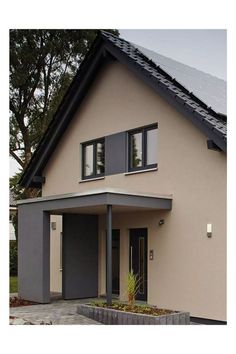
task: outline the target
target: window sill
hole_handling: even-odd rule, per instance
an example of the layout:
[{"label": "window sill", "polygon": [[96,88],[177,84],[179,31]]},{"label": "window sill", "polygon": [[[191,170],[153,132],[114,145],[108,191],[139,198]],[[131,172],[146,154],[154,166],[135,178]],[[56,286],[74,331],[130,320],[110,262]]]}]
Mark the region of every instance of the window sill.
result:
[{"label": "window sill", "polygon": [[82,183],[94,181],[101,180],[105,179],[105,176],[101,176],[103,177],[90,178],[78,181],[80,182],[78,183]]},{"label": "window sill", "polygon": [[158,170],[158,167],[156,167],[154,168],[146,169],[134,171],[132,171],[124,173],[125,176],[130,175],[142,173],[156,171]]}]

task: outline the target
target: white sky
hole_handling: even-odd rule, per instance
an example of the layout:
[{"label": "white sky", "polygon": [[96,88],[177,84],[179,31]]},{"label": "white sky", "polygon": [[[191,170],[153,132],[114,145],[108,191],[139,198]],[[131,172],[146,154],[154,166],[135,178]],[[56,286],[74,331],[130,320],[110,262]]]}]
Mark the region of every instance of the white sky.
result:
[{"label": "white sky", "polygon": [[10,161],[9,162],[10,166],[9,175],[11,177],[16,173],[17,173],[19,169],[19,165],[14,159],[10,157]]}]

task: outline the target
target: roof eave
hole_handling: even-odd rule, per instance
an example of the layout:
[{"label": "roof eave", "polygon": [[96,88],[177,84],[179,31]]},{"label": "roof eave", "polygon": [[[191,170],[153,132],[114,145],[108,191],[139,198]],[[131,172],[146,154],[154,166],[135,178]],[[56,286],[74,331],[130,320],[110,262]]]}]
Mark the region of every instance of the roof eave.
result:
[{"label": "roof eave", "polygon": [[125,65],[141,79],[153,89],[155,90],[157,94],[161,96],[179,111],[186,117],[190,119],[194,124],[196,126],[201,129],[206,136],[207,137],[213,140],[216,145],[219,146],[222,151],[227,152],[227,145],[226,140],[224,140],[220,132],[216,132],[211,126],[210,124],[208,125],[202,120],[198,117],[196,113],[191,108],[184,104],[184,101],[176,100],[175,95],[171,95],[166,89],[164,85],[160,85],[157,80],[156,80],[144,70],[140,67],[121,51],[111,43],[107,41],[107,50],[118,59],[121,63]]},{"label": "roof eave", "polygon": [[227,148],[226,141],[220,132],[214,129],[208,124],[199,118],[196,113],[183,101],[177,100],[175,95],[170,94],[164,85],[157,80],[127,55],[106,37],[101,32],[97,37],[91,49],[85,58],[76,76],[66,94],[42,140],[35,152],[28,166],[20,179],[20,185],[26,187],[40,187],[41,183],[33,182],[33,176],[42,176],[42,172],[48,161],[58,142],[86,94],[95,77],[94,73],[98,70],[102,62],[107,59],[110,55],[126,66],[167,101],[172,105],[186,117],[192,121],[195,125],[203,131],[207,138],[212,139],[215,144],[225,153]]},{"label": "roof eave", "polygon": [[[34,176],[42,176],[42,170],[47,162],[51,152],[53,151],[62,134],[65,130],[68,123],[72,118],[73,114],[84,97],[88,88],[91,84],[94,78],[94,73],[98,67],[100,61],[105,59],[105,54],[103,42],[99,34],[93,46],[93,50],[88,53],[88,59],[86,63],[86,67],[82,67],[83,73],[79,70],[76,76],[73,80],[66,94],[63,99],[63,104],[60,105],[50,125],[31,159],[29,164],[20,179],[19,184],[24,187],[31,187],[40,188],[42,183],[32,181]],[[88,79],[89,76],[90,82]]]}]

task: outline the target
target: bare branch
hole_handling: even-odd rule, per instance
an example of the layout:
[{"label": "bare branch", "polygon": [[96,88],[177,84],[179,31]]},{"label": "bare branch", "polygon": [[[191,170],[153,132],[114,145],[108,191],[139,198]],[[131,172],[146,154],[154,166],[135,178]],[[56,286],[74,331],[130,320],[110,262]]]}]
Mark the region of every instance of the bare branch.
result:
[{"label": "bare branch", "polygon": [[10,155],[19,163],[22,168],[24,168],[24,164],[22,160],[18,157],[14,151],[10,149]]},{"label": "bare branch", "polygon": [[11,100],[10,102],[10,109],[15,116],[18,114],[16,113],[18,113],[13,104]]}]

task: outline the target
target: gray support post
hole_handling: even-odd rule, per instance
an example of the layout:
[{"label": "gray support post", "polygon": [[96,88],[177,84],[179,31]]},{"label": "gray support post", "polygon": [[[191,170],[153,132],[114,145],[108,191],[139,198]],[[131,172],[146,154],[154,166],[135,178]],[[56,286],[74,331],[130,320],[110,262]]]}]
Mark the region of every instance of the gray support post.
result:
[{"label": "gray support post", "polygon": [[107,205],[107,278],[106,276],[107,282],[107,304],[108,306],[112,304],[112,205]]},{"label": "gray support post", "polygon": [[24,299],[41,303],[50,303],[50,216],[48,212],[44,212],[40,206],[36,204],[27,204],[18,206],[18,293],[20,297]]}]

